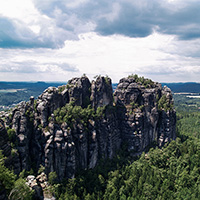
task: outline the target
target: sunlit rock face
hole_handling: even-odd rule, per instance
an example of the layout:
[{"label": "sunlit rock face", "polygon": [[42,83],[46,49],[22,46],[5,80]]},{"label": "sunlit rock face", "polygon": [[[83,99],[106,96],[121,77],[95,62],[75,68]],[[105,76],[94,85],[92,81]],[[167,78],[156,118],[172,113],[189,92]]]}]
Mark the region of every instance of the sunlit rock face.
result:
[{"label": "sunlit rock face", "polygon": [[[10,156],[10,162],[13,166],[14,171],[18,173],[24,169],[29,170],[32,168],[37,171],[41,165],[45,166],[45,174],[55,171],[60,179],[67,178],[73,178],[77,170],[94,168],[100,159],[111,158],[116,155],[117,150],[121,148],[122,144],[126,144],[126,148],[135,156],[146,150],[154,143],[161,147],[175,138],[176,113],[173,107],[173,97],[170,89],[152,81],[134,76],[121,79],[113,94],[111,78],[99,76],[91,82],[86,76],[79,78],[74,78],[68,81],[68,84],[57,88],[51,87],[47,89],[35,100],[32,96],[29,102],[22,102],[10,112],[1,114],[0,138],[2,136],[1,145],[2,149],[5,155]],[[6,128],[14,130],[14,136],[12,147],[15,153],[11,153],[11,147]],[[76,108],[80,113],[76,113],[76,118],[70,118],[71,112],[75,112]],[[70,108],[72,111],[65,111]],[[69,104],[69,108],[64,107]],[[85,118],[82,119],[83,112]]]}]

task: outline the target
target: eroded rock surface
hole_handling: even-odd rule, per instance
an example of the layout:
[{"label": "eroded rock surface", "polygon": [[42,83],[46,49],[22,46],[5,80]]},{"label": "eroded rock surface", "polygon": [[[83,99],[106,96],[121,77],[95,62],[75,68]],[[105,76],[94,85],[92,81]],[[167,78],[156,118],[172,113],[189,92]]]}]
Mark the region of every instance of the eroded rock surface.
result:
[{"label": "eroded rock surface", "polygon": [[[114,93],[114,97],[116,104],[118,107],[118,118],[122,122],[120,127],[123,139],[128,142],[128,148],[134,152],[138,153],[143,151],[150,146],[153,141],[157,142],[160,147],[164,145],[164,143],[168,142],[172,139],[175,139],[175,132],[176,114],[174,109],[169,106],[173,106],[173,100],[170,88],[164,87],[163,89],[160,83],[151,82],[147,85],[142,84],[141,82],[138,82],[132,77],[121,79],[117,88]],[[159,109],[160,100],[162,97],[166,97],[166,101],[167,103],[166,108],[160,107]]]}]

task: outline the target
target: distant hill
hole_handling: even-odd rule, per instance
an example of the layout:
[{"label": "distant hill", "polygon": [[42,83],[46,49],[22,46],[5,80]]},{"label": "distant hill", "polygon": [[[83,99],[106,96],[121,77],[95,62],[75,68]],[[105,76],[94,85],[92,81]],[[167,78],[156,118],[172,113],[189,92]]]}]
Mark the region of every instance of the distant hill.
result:
[{"label": "distant hill", "polygon": [[200,93],[200,83],[191,82],[188,82],[184,83],[162,83],[162,86],[166,85],[167,86],[174,92],[176,93],[181,92],[196,93]]},{"label": "distant hill", "polygon": [[24,88],[28,90],[39,91],[37,90],[42,90],[41,92],[45,89],[49,87],[50,86],[59,87],[57,86],[65,84],[67,83],[55,82],[44,82],[41,81],[37,82],[0,82],[0,90],[17,89],[24,89]]},{"label": "distant hill", "polygon": [[[168,87],[173,91],[171,92],[177,93],[181,92],[194,93],[200,93],[200,83],[192,82],[188,82],[182,83],[183,82],[179,83],[161,83],[163,87],[165,85]],[[112,86],[113,86],[113,90],[115,90],[118,84],[117,83],[113,83]]]},{"label": "distant hill", "polygon": [[30,97],[30,96],[34,96],[36,98],[47,88],[51,86],[56,87],[66,84],[67,83],[55,82],[56,83],[50,82],[0,82],[0,110],[6,109],[3,107],[6,106],[11,106],[14,104],[16,104],[22,101],[28,101]]}]

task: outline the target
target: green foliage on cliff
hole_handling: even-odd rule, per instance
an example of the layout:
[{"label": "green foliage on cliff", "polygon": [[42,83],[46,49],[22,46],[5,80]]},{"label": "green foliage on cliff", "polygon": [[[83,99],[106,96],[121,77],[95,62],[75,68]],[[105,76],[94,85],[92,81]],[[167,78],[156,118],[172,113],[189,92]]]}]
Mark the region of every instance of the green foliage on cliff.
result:
[{"label": "green foliage on cliff", "polygon": [[15,134],[15,129],[11,129],[9,127],[7,131],[9,139],[10,142],[14,142],[15,136],[16,132]]},{"label": "green foliage on cliff", "polygon": [[48,180],[49,184],[50,184],[52,185],[56,183],[57,176],[56,172],[50,172],[48,176]]},{"label": "green foliage on cliff", "polygon": [[0,187],[1,185],[0,190],[1,193],[1,187],[5,188],[8,194],[10,192],[14,185],[15,180],[16,176],[12,171],[5,167],[4,160],[5,162],[5,157],[3,156],[1,150],[0,153]]},{"label": "green foliage on cliff", "polygon": [[135,103],[134,101],[129,104],[132,106],[132,110],[133,109],[138,107],[138,103]]},{"label": "green foliage on cliff", "polygon": [[64,86],[59,86],[58,88],[58,92],[61,93],[66,89],[66,85],[62,85]]},{"label": "green foliage on cliff", "polygon": [[136,83],[140,83],[144,86],[146,87],[144,88],[149,88],[154,85],[154,82],[150,79],[142,77],[144,76],[140,77],[136,74],[132,75],[134,74],[130,75],[129,74],[128,78],[133,78],[134,79]]},{"label": "green foliage on cliff", "polygon": [[80,106],[74,106],[74,103],[72,102],[65,105],[65,106],[54,111],[54,116],[56,123],[61,124],[64,122],[66,122],[71,128],[73,124],[73,123],[77,122],[82,124],[86,126],[89,119],[100,118],[104,115],[105,107],[106,106],[100,107],[98,107],[96,111],[90,106],[92,105],[88,105],[87,108],[83,108]]},{"label": "green foliage on cliff", "polygon": [[107,74],[104,78],[105,78],[105,81],[108,86],[109,84],[109,78]]},{"label": "green foliage on cliff", "polygon": [[29,187],[25,184],[25,180],[22,178],[17,179],[17,176],[9,169],[5,166],[4,162],[6,158],[2,155],[1,150],[0,152],[0,193],[5,189],[7,195],[9,200],[16,200],[20,199],[27,200],[31,200],[33,196],[33,191],[31,191]]},{"label": "green foliage on cliff", "polygon": [[[26,112],[27,113],[25,113],[27,117],[28,117],[31,122],[33,122],[34,118],[34,114],[33,110],[29,107]],[[35,103],[35,102],[34,101],[34,103]]]},{"label": "green foliage on cliff", "polygon": [[26,184],[26,181],[24,179],[20,178],[17,181],[16,179],[14,186],[9,195],[9,200],[31,200],[33,199],[33,195],[34,191],[29,188]]},{"label": "green foliage on cliff", "polygon": [[158,101],[158,109],[160,110],[164,109],[165,111],[172,110],[174,106],[172,106],[174,105],[170,103],[169,99],[167,99],[166,95],[163,95]]},{"label": "green foliage on cliff", "polygon": [[68,103],[70,104],[66,104],[64,107],[56,109],[54,112],[55,121],[60,124],[64,122],[66,122],[71,128],[72,124],[76,121],[79,122],[83,124],[87,123],[87,122],[91,117],[95,115],[95,111],[94,110],[90,105],[86,108],[82,108],[81,106],[74,106],[73,103]]},{"label": "green foliage on cliff", "polygon": [[[101,107],[98,107],[94,116],[94,117],[99,118],[103,117],[104,116],[104,112],[106,108],[105,106]],[[106,107],[110,110],[111,109],[110,106]],[[112,108],[113,108],[113,107],[112,106]]]}]

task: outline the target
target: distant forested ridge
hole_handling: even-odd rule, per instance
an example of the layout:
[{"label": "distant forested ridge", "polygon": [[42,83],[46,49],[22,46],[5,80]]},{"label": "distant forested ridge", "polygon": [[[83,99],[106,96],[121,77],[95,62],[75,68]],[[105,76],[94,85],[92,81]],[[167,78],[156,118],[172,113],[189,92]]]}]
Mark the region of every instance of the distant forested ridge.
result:
[{"label": "distant forested ridge", "polygon": [[0,106],[11,106],[12,104],[16,104],[22,101],[28,101],[31,95],[37,98],[45,89],[51,86],[58,87],[59,85],[63,85],[64,83],[59,82],[55,83],[45,82],[0,82]]},{"label": "distant forested ridge", "polygon": [[171,89],[173,91],[171,92],[177,93],[181,92],[196,93],[200,93],[200,83],[192,82],[187,82],[185,83],[162,83],[163,87],[165,85]]},{"label": "distant forested ridge", "polygon": [[38,91],[39,89],[43,89],[43,90],[50,86],[55,86],[55,87],[59,85],[65,84],[67,83],[59,82],[47,82],[39,81],[37,82],[0,82],[0,90],[7,89],[21,89],[25,88],[28,89],[32,89],[34,91]]}]

